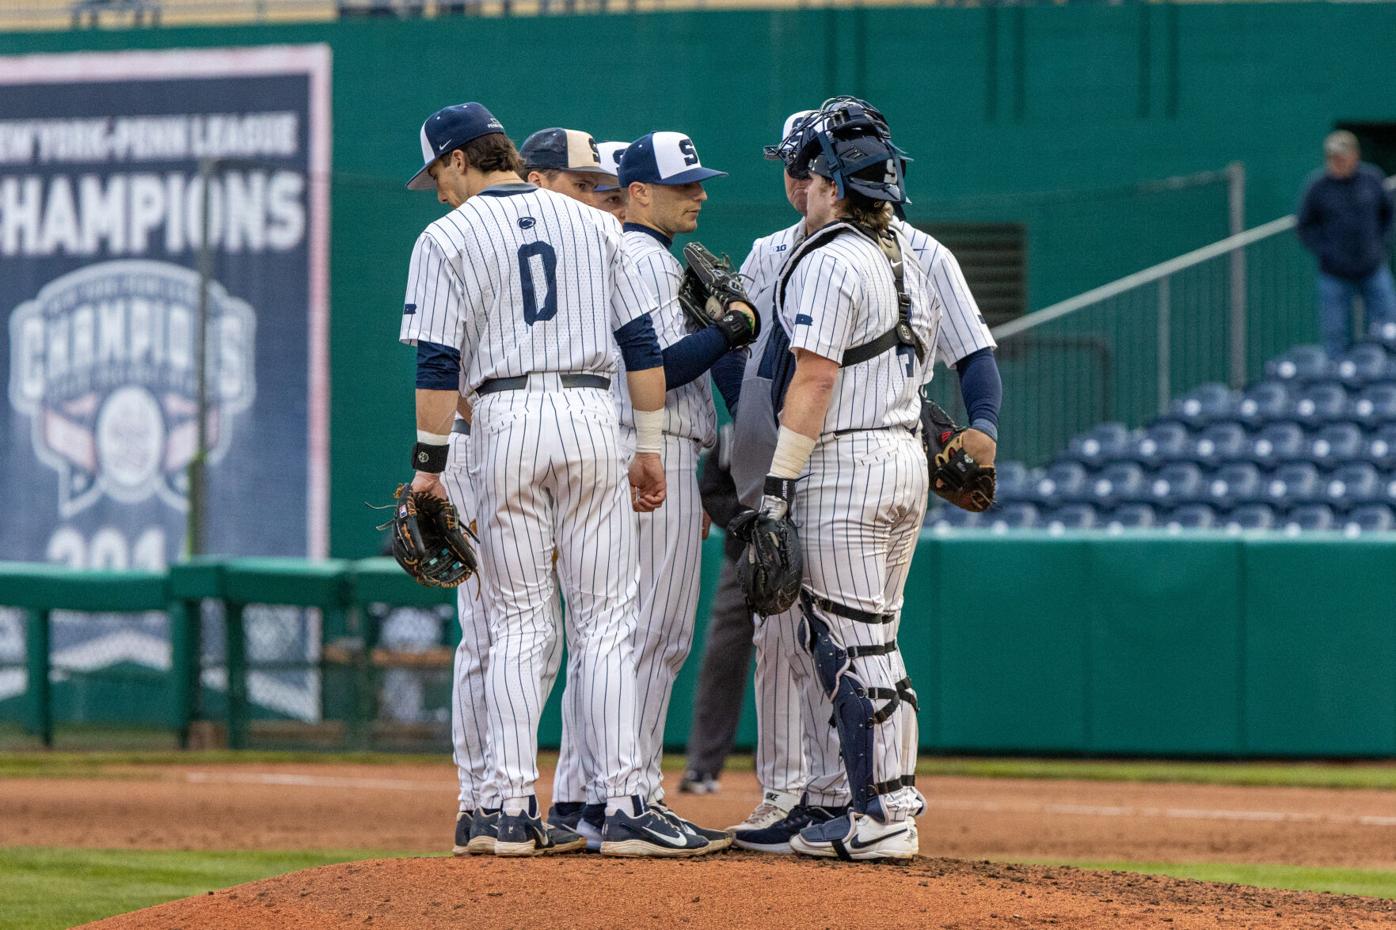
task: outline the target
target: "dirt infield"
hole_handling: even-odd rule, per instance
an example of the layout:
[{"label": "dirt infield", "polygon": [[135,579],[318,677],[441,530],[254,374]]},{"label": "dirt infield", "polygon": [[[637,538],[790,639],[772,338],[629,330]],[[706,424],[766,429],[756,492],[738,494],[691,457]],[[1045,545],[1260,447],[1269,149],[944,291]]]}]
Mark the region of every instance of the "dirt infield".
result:
[{"label": "dirt infield", "polygon": [[491,927],[562,926],[577,930],[647,927],[731,928],[735,930],[866,927],[890,930],[1068,927],[1077,930],[1132,928],[1390,928],[1396,921],[1396,902],[1254,889],[1153,877],[926,858],[904,867],[822,863],[729,853],[687,862],[625,862],[578,855],[520,862],[489,858],[376,860],[313,869],[166,904],[87,925],[102,930],[233,930],[252,927],[305,930],[357,927],[398,930],[430,930],[449,925]]},{"label": "dirt infield", "polygon": [[[1396,927],[1396,902],[1208,884],[1126,874],[1009,865],[984,859],[1073,859],[1156,861],[1214,861],[1396,869],[1396,792],[1000,779],[924,778],[919,782],[931,806],[920,822],[922,859],[906,867],[826,863],[731,853],[683,863],[618,861],[579,856],[506,863],[488,858],[421,858],[367,861],[309,870],[155,907],[94,924],[106,930],[257,927],[314,930],[333,927],[414,928],[454,923],[501,927],[562,923],[569,927],[846,927],[902,928],[1061,927],[1081,928]],[[100,779],[0,779],[0,845],[46,845],[102,848],[446,851],[456,806],[453,771],[444,765],[237,764],[133,766]],[[712,798],[671,794],[675,807],[699,822],[720,827],[742,819],[759,797],[752,775],[735,772]]]}]

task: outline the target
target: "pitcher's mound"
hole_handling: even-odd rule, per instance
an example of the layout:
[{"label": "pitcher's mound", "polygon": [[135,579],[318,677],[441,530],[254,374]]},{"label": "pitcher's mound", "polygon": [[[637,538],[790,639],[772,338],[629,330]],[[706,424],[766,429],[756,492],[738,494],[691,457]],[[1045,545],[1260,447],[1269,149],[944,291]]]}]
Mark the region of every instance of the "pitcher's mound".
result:
[{"label": "pitcher's mound", "polygon": [[306,870],[166,904],[86,925],[104,930],[281,930],[342,930],[348,928],[411,930],[449,926],[581,930],[647,927],[898,930],[1056,927],[1089,930],[1156,928],[1389,928],[1396,924],[1396,901],[1268,890],[1127,874],[921,858],[906,866],[853,864],[729,853],[688,861],[627,861],[575,855],[524,860],[426,858],[364,861]]}]

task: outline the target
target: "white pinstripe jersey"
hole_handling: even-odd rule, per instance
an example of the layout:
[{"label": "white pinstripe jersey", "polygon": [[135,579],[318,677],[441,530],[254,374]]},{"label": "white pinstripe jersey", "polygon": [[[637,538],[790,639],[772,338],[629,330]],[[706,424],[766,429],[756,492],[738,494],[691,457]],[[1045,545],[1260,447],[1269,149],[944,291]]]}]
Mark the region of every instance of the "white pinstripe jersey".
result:
[{"label": "white pinstripe jersey", "polygon": [[[943,307],[942,321],[937,336],[937,355],[945,364],[951,365],[981,348],[994,348],[996,344],[971,292],[958,262],[950,250],[932,236],[902,220],[894,219],[891,225],[900,232],[910,251],[909,255],[927,276]],[[740,271],[752,281],[749,294],[765,322],[769,322],[776,278],[789,255],[804,238],[804,219],[789,227],[754,241]]]},{"label": "white pinstripe jersey", "polygon": [[520,183],[489,187],[426,228],[415,244],[410,264],[400,335],[401,342],[427,341],[460,348],[462,355],[462,394],[469,394],[486,380],[545,372],[606,374],[616,380],[618,355],[612,331],[656,308],[655,298],[623,246],[620,225],[611,215],[562,195]]},{"label": "white pinstripe jersey", "polygon": [[[682,266],[663,243],[650,234],[632,229],[624,232],[623,246],[650,290],[657,295],[659,307],[651,316],[661,348],[667,348],[687,335],[677,297],[683,273]],[[666,392],[663,429],[667,434],[696,440],[706,447],[714,445],[716,435],[716,415],[709,374],[705,373],[689,383]],[[612,385],[617,397],[619,419],[623,425],[633,427],[633,413],[625,380],[619,377]]]},{"label": "white pinstripe jersey", "polygon": [[[877,339],[894,326],[899,318],[897,290],[891,264],[880,248],[866,236],[847,228],[827,243],[807,253],[794,268],[783,271],[776,286],[785,290],[777,308],[781,324],[790,336],[791,350],[804,349],[829,359],[840,360],[848,350]],[[920,362],[909,348],[897,348],[839,370],[821,432],[903,426],[914,427],[920,419],[919,387],[930,379],[934,364],[933,352]],[[911,327],[924,346],[936,345],[942,307],[919,265],[909,262],[904,265],[903,286],[910,303]],[[902,240],[904,254],[910,247]]]}]

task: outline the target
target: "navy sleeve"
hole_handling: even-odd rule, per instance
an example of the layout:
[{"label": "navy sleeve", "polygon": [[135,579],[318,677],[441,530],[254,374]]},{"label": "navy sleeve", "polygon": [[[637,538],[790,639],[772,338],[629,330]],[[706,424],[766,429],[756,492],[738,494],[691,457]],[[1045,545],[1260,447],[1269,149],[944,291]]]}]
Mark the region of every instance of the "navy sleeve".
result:
[{"label": "navy sleeve", "polygon": [[1323,249],[1321,226],[1318,207],[1318,194],[1320,179],[1313,179],[1306,189],[1297,213],[1296,231],[1304,246],[1311,252],[1317,255],[1322,253]]},{"label": "navy sleeve", "polygon": [[420,340],[417,344],[416,387],[420,389],[437,390],[460,390],[461,354],[459,350],[445,345]]},{"label": "navy sleeve", "polygon": [[992,349],[984,348],[972,353],[956,363],[963,402],[968,415],[970,427],[984,432],[997,441],[998,416],[1002,401],[1002,380]]},{"label": "navy sleeve", "polygon": [[713,382],[724,401],[730,414],[735,416],[737,408],[748,356],[746,350],[736,349],[725,353],[712,367],[712,376]]},{"label": "navy sleeve", "polygon": [[728,351],[726,336],[715,326],[708,326],[702,330],[684,337],[663,350],[663,357],[667,388],[671,390],[689,383],[711,368],[716,361]]},{"label": "navy sleeve", "polygon": [[626,369],[635,372],[660,367],[665,363],[649,313],[632,320],[613,332],[619,347]]}]

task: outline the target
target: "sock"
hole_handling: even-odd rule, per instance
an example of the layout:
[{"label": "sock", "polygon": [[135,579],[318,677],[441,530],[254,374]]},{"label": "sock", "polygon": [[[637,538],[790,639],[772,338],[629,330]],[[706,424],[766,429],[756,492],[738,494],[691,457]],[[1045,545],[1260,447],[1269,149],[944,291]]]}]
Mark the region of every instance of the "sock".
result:
[{"label": "sock", "polygon": [[530,796],[526,797],[509,798],[504,800],[501,809],[503,814],[507,816],[514,816],[523,815],[536,816],[534,809],[535,799]]},{"label": "sock", "polygon": [[642,805],[639,796],[613,796],[607,798],[606,807],[606,815],[610,816],[616,813],[623,813],[629,816],[637,816],[641,813]]}]

